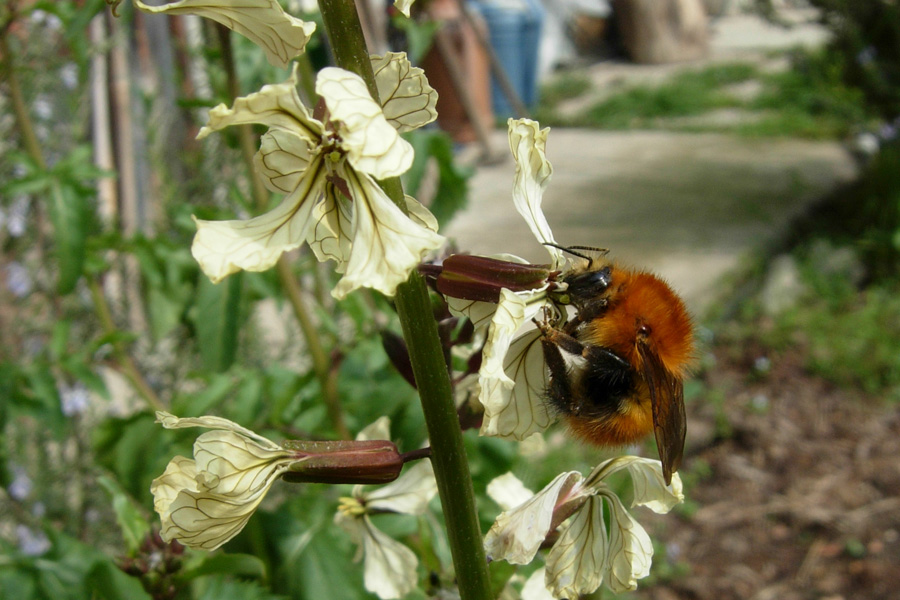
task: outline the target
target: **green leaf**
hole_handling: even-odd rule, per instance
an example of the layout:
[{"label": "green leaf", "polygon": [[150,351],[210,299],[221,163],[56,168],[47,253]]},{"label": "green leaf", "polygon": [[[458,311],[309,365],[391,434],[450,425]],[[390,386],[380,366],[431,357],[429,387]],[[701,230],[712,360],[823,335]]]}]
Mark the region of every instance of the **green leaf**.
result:
[{"label": "green leaf", "polygon": [[101,476],[97,480],[110,496],[117,521],[129,552],[133,554],[137,551],[150,530],[150,523],[145,519],[141,510],[114,480],[106,476]]},{"label": "green leaf", "polygon": [[451,219],[456,212],[465,207],[468,197],[468,179],[474,174],[472,169],[459,167],[455,165],[451,138],[446,133],[438,131],[425,131],[417,130],[404,136],[412,145],[415,151],[415,159],[405,178],[408,193],[416,198],[429,164],[432,159],[437,163],[439,180],[436,189],[436,194],[428,207],[442,227]]},{"label": "green leaf", "polygon": [[86,254],[86,242],[90,220],[90,211],[86,196],[73,187],[54,179],[50,186],[48,207],[54,230],[55,252],[58,265],[58,276],[57,289],[60,294],[64,295],[72,292],[81,276]]},{"label": "green leaf", "polygon": [[[124,419],[107,419],[94,429],[94,444],[96,455],[100,464],[113,472],[119,484],[135,499],[152,504],[149,489],[151,481],[163,472],[168,461],[178,452],[173,446],[171,440],[179,438],[192,440],[190,431],[185,431],[182,436],[165,431],[155,423],[155,415],[143,411]],[[185,451],[190,455],[189,447],[186,443]]]},{"label": "green leaf", "polygon": [[100,598],[104,600],[152,600],[151,596],[146,592],[138,579],[127,575],[112,563],[105,562],[97,562],[87,575],[85,582],[86,591],[90,593],[90,598]]},{"label": "green leaf", "polygon": [[176,414],[183,416],[200,416],[208,413],[213,406],[221,404],[233,391],[237,383],[234,376],[229,373],[224,374],[211,374],[200,391],[180,395],[172,402],[172,411]]},{"label": "green leaf", "polygon": [[[197,600],[281,600],[286,598],[285,596],[277,595],[271,593],[256,583],[252,582],[238,582],[218,576],[204,582],[204,588],[200,594],[196,596]],[[333,596],[337,598],[342,596]]]},{"label": "green leaf", "polygon": [[181,575],[185,580],[189,580],[208,575],[220,574],[246,578],[265,580],[267,575],[265,562],[250,554],[231,554],[217,553],[209,555],[197,565],[181,573]]},{"label": "green leaf", "polygon": [[236,355],[238,334],[240,323],[240,311],[243,287],[241,272],[232,275],[220,284],[213,284],[203,276],[197,292],[197,299],[188,316],[196,329],[198,345],[204,366],[208,369],[220,372],[227,370],[233,363]]},{"label": "green leaf", "polygon": [[407,53],[411,62],[418,65],[432,45],[434,36],[442,25],[442,21],[428,20],[421,21],[417,19],[409,19],[398,13],[392,20],[392,25],[405,32],[408,48]]}]

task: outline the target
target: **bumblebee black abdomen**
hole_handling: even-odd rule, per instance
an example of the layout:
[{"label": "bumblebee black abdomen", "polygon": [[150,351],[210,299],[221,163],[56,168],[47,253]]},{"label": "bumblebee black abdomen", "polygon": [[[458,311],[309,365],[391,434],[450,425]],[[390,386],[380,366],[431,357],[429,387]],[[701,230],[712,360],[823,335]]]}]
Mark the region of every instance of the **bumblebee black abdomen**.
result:
[{"label": "bumblebee black abdomen", "polygon": [[581,416],[598,418],[611,417],[623,412],[623,404],[635,394],[637,386],[636,379],[638,375],[636,371],[629,366],[624,365],[610,354],[586,362],[576,384],[577,389],[575,395],[579,402],[579,412]]}]

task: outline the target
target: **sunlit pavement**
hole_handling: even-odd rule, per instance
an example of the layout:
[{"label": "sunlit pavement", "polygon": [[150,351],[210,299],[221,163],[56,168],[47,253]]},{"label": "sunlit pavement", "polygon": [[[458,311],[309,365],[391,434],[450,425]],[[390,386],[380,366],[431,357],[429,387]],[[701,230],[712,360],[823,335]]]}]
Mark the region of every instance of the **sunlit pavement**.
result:
[{"label": "sunlit pavement", "polygon": [[[856,174],[857,166],[841,143],[775,138],[750,139],[726,134],[696,134],[659,131],[608,132],[576,129],[553,129],[546,150],[555,171],[544,198],[544,209],[559,244],[609,247],[612,256],[628,264],[660,273],[683,295],[694,313],[699,314],[709,306],[721,277],[736,267],[744,256],[775,238],[799,212]],[[509,252],[540,263],[548,257],[513,210],[510,194],[515,165],[511,160],[480,167],[471,181],[469,205],[446,229],[462,251],[484,254]],[[734,17],[716,23],[710,61],[726,53],[736,59],[744,47],[739,40],[755,40],[758,48],[786,47],[798,42],[815,43],[824,39],[808,26],[792,30],[775,29],[752,18]],[[505,131],[495,131],[492,140],[495,152],[507,149]],[[703,63],[693,63],[680,68],[698,68]]]}]

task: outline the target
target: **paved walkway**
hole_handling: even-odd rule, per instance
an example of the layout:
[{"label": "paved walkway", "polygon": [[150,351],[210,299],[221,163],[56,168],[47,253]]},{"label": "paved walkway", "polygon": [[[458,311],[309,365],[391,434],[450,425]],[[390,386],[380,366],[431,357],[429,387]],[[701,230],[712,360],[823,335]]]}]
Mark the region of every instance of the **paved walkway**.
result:
[{"label": "paved walkway", "polygon": [[[603,246],[611,249],[611,255],[626,263],[659,273],[681,292],[692,310],[699,315],[708,307],[719,278],[737,266],[742,257],[784,228],[792,216],[857,172],[854,161],[839,143],[778,139],[750,139],[720,134],[693,134],[658,131],[609,132],[557,128],[550,133],[547,153],[556,170],[544,198],[544,210],[560,244]],[[509,159],[499,164],[480,167],[471,182],[469,207],[451,223],[446,233],[457,240],[460,249],[476,253],[510,252],[535,261],[545,261],[547,256],[514,211],[510,194],[515,164]],[[748,17],[735,17],[716,23],[710,60],[717,60],[723,53],[735,59],[751,40],[757,40],[753,48],[770,48],[823,40],[821,33],[804,26],[794,36]],[[505,131],[496,131],[494,140],[496,149],[506,148]],[[646,67],[635,67],[635,73],[645,73]],[[621,64],[607,67],[624,72]],[[679,67],[698,68],[702,62]],[[597,64],[594,75],[605,67]]]}]

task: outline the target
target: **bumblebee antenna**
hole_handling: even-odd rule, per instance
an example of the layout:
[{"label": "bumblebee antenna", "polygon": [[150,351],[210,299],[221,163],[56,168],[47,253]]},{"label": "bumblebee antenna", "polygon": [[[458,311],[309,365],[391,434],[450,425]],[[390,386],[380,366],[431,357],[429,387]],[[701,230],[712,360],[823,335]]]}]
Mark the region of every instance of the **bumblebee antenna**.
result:
[{"label": "bumblebee antenna", "polygon": [[586,246],[578,245],[565,247],[552,242],[544,242],[543,245],[553,247],[580,258],[588,261],[589,265],[592,265],[594,259],[591,257],[576,251],[576,250],[580,250],[599,253],[601,256],[606,255],[609,251],[609,249],[590,246]]}]

